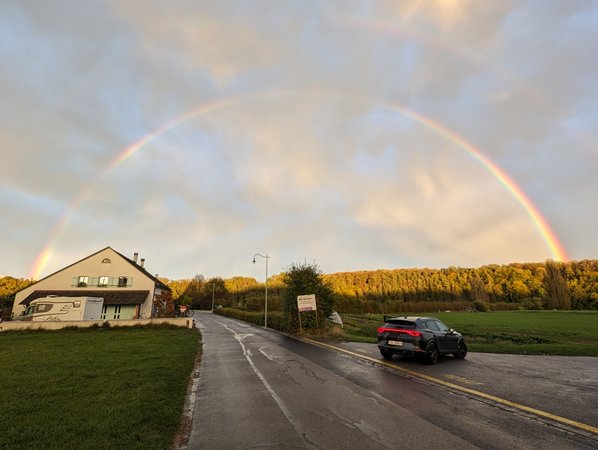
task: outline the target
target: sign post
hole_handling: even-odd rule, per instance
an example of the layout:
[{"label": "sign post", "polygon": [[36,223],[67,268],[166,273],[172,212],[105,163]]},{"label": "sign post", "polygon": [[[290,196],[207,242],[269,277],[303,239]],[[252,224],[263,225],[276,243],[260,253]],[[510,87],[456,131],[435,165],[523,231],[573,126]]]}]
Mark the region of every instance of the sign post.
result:
[{"label": "sign post", "polygon": [[302,332],[301,316],[302,312],[316,311],[316,322],[319,328],[318,320],[316,300],[315,294],[310,294],[308,295],[300,295],[297,297],[298,315],[300,329]]}]

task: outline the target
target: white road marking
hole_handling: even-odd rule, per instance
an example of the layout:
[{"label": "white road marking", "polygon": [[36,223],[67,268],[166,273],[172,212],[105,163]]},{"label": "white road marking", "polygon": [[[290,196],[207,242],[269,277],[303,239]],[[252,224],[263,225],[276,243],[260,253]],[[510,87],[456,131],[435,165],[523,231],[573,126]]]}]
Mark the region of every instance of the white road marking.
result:
[{"label": "white road marking", "polygon": [[252,334],[239,334],[234,330],[223,324],[221,325],[232,333],[233,333],[234,338],[238,341],[242,349],[244,355],[253,371],[261,381],[270,395],[300,438],[301,438],[307,448],[317,448],[305,439],[305,432],[301,428],[298,422],[294,420],[284,403],[276,393],[256,366],[251,358],[251,352],[246,347],[243,341],[246,337],[254,335]]}]

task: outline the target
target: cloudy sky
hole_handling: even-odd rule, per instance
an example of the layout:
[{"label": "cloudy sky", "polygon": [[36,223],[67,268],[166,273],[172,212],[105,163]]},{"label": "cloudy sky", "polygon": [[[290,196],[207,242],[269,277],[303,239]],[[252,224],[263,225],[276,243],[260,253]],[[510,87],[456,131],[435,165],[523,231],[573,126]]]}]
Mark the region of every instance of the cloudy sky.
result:
[{"label": "cloudy sky", "polygon": [[325,273],[366,269],[462,266],[567,259],[598,259],[598,1],[415,0],[395,1],[150,1],[142,0],[38,1],[5,0],[0,3],[0,235],[2,251],[0,275],[40,278],[107,246],[129,256],[138,251],[151,272],[172,278],[244,275],[263,280],[265,259],[251,265],[254,253],[269,254],[269,274],[281,272],[293,262],[316,262]]}]

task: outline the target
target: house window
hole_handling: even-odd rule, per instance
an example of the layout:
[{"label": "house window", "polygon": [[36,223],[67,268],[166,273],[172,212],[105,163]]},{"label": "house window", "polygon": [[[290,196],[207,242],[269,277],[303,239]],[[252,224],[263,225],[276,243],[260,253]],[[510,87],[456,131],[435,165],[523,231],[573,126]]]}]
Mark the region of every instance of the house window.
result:
[{"label": "house window", "polygon": [[120,276],[118,282],[118,287],[126,287],[128,283],[128,277],[124,276]]},{"label": "house window", "polygon": [[106,318],[107,309],[107,305],[103,305],[102,312],[100,318],[101,320],[105,320]]},{"label": "house window", "polygon": [[101,287],[107,287],[109,283],[109,277],[107,276],[101,276],[99,277],[98,286]]},{"label": "house window", "polygon": [[108,258],[104,258],[102,261],[102,264],[110,264],[111,262],[112,261]]},{"label": "house window", "polygon": [[89,277],[87,276],[79,276],[77,286],[80,287],[87,287],[89,281]]},{"label": "house window", "polygon": [[116,305],[114,308],[114,319],[120,319],[121,309],[121,305]]}]

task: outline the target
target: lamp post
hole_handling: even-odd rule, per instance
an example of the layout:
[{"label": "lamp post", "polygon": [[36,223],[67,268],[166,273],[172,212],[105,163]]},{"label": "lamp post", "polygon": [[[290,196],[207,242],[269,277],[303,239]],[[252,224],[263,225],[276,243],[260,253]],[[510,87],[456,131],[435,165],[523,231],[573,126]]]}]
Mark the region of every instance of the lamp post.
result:
[{"label": "lamp post", "polygon": [[258,256],[265,259],[266,274],[265,283],[265,307],[264,318],[265,316],[264,324],[264,328],[267,328],[267,313],[268,291],[268,287],[267,283],[268,277],[268,259],[270,258],[267,253],[265,256],[261,254],[257,253],[256,253],[253,258],[253,262],[255,265],[256,261],[256,256]]},{"label": "lamp post", "polygon": [[212,285],[212,306],[211,311],[213,314],[214,310],[214,298],[215,288],[215,284],[213,280]]}]

